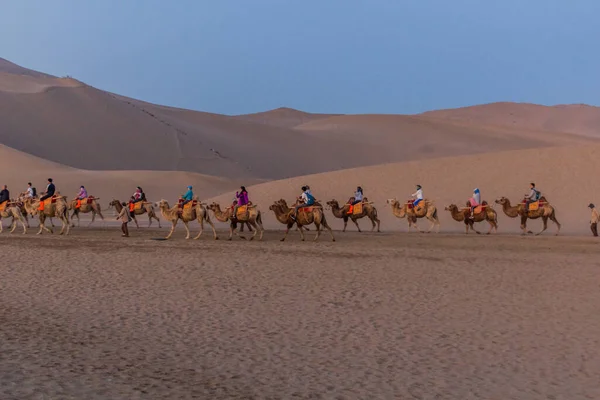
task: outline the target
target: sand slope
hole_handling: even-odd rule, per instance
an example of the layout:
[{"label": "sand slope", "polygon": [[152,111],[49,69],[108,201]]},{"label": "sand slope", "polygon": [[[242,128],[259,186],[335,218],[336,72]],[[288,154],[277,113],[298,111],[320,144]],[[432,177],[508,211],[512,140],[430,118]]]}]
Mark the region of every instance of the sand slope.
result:
[{"label": "sand slope", "polygon": [[138,184],[144,189],[148,196],[149,200],[154,201],[164,198],[172,202],[190,185],[194,186],[195,195],[204,198],[228,191],[234,191],[238,184],[227,179],[194,173],[177,171],[98,171],[82,170],[62,165],[32,156],[4,146],[0,144],[0,169],[11,172],[5,175],[1,184],[8,185],[12,197],[16,197],[19,193],[26,189],[27,182],[31,182],[41,192],[45,187],[47,178],[53,178],[58,190],[63,194],[72,197],[76,194],[80,185],[86,186],[90,195],[102,198],[101,204],[105,207],[110,199],[117,198],[124,200],[130,197]]},{"label": "sand slope", "polygon": [[596,107],[582,104],[547,106],[523,103],[501,102],[454,109],[432,111],[421,114],[428,117],[467,122],[475,125],[482,124],[489,124],[514,127],[513,128],[568,132],[595,137],[600,136],[600,107]]},{"label": "sand slope", "polygon": [[[557,207],[557,217],[563,224],[563,232],[587,233],[589,229],[589,210],[587,206],[590,201],[600,204],[600,186],[585,183],[596,178],[594,171],[600,170],[600,145],[588,146],[560,147],[522,150],[391,164],[339,171],[264,183],[249,188],[252,200],[267,214],[265,220],[269,227],[280,226],[267,208],[273,201],[282,197],[290,201],[300,194],[300,187],[308,183],[317,198],[324,201],[334,198],[339,200],[349,198],[358,184],[365,189],[365,195],[378,206],[383,230],[406,229],[406,221],[394,218],[385,203],[387,199],[396,197],[402,200],[409,198],[417,183],[423,186],[426,197],[435,201],[440,211],[442,230],[463,232],[463,225],[453,221],[443,208],[450,203],[465,203],[476,186],[482,191],[483,199],[489,202],[503,195],[516,202],[528,191],[529,182],[534,181],[551,203]],[[500,232],[509,233],[519,233],[518,221],[499,214]],[[327,217],[335,228],[342,228],[341,220],[335,220],[327,210]],[[362,219],[361,226],[365,229],[370,227],[368,220]],[[228,195],[214,199],[222,202],[229,201]],[[539,228],[541,223],[534,223],[532,227]],[[488,227],[482,223],[480,229]],[[424,229],[427,224],[419,223]],[[351,230],[356,229],[349,224]]]},{"label": "sand slope", "polygon": [[54,76],[44,73],[26,68],[13,63],[5,59],[0,57],[0,72],[4,72],[16,75],[23,75],[31,77],[42,78],[55,78]]},{"label": "sand slope", "polygon": [[312,121],[334,116],[334,114],[329,114],[309,113],[285,107],[281,107],[276,109],[258,113],[239,115],[234,117],[238,119],[276,126],[290,128]]},{"label": "sand slope", "polygon": [[[0,72],[0,142],[15,149],[65,165],[87,170],[150,170],[194,172],[233,179],[242,184],[258,179],[279,179],[336,170],[396,162],[528,148],[591,143],[600,139],[547,131],[536,125],[527,129],[496,125],[494,120],[475,124],[471,121],[425,116],[360,115],[335,116],[309,113],[285,108],[250,115],[228,116],[160,106],[102,91],[72,79],[59,79],[4,62]],[[581,124],[589,123],[583,118]]]},{"label": "sand slope", "polygon": [[365,145],[376,145],[379,163],[424,159],[530,148],[591,143],[593,139],[572,134],[556,133],[482,125],[472,125],[459,122],[439,120],[418,116],[388,115],[349,115],[326,118],[299,125],[296,129],[312,134],[316,137],[325,137],[335,140],[341,146],[352,143],[361,143]]}]

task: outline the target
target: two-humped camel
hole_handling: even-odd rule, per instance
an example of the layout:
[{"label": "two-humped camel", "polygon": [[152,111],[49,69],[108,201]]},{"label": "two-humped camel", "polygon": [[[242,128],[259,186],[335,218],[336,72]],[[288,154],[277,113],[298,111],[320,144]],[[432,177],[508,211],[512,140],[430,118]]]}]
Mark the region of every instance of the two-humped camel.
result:
[{"label": "two-humped camel", "polygon": [[163,217],[172,224],[170,231],[166,238],[167,239],[171,238],[178,221],[182,221],[187,232],[186,239],[190,239],[190,231],[187,223],[197,220],[200,224],[200,231],[197,236],[194,237],[194,240],[199,239],[203,232],[204,228],[204,222],[206,222],[212,227],[214,239],[218,239],[214,225],[210,219],[207,209],[199,201],[194,200],[184,207],[183,210],[177,205],[170,207],[169,202],[163,199],[157,205]]},{"label": "two-humped camel", "polygon": [[[69,204],[69,209],[73,211],[70,218],[72,223],[72,227],[74,227],[73,217],[77,217],[77,226],[80,227],[80,213],[92,213],[92,218],[88,225],[88,227],[95,221],[96,213],[104,222],[104,218],[101,211],[101,207],[98,202],[99,198],[91,197],[81,200],[73,199]],[[80,207],[77,206],[79,202]]]},{"label": "two-humped camel", "polygon": [[445,210],[450,212],[453,219],[459,222],[464,222],[466,231],[465,233],[468,234],[470,229],[479,234],[481,233],[474,228],[474,223],[477,222],[487,221],[490,225],[489,231],[487,232],[488,236],[493,231],[497,233],[498,222],[497,221],[497,212],[485,201],[481,204],[479,213],[476,207],[474,216],[470,219],[470,205],[459,210],[456,204],[452,204],[444,208]]},{"label": "two-humped camel", "polygon": [[[152,223],[152,219],[157,220],[159,228],[161,228],[160,220],[157,215],[155,209],[154,205],[150,202],[144,201],[140,206],[139,203],[135,203],[134,211],[130,213],[131,217],[135,223],[137,228],[139,228],[139,225],[135,215],[147,214],[149,219],[149,223],[148,227],[150,227]],[[121,202],[117,199],[113,199],[109,204],[109,208],[114,207],[117,212],[120,213],[123,207]]]},{"label": "two-humped camel", "polygon": [[234,233],[242,239],[246,240],[245,236],[240,235],[236,230],[237,224],[246,222],[254,229],[254,233],[249,240],[253,240],[260,231],[259,240],[262,240],[264,233],[264,228],[262,224],[262,218],[260,210],[258,210],[256,205],[247,205],[246,212],[241,212],[238,210],[237,218],[232,220],[233,212],[234,212],[233,207],[229,207],[224,211],[222,211],[219,204],[214,202],[207,207],[214,213],[215,218],[220,222],[224,223],[229,222],[230,228],[230,234],[228,240],[232,240],[233,235]]},{"label": "two-humped camel", "polygon": [[37,234],[42,234],[43,230],[45,230],[50,233],[53,233],[53,229],[45,226],[46,219],[59,218],[62,224],[60,235],[64,234],[68,235],[70,231],[70,227],[67,202],[66,197],[59,194],[45,200],[43,211],[39,210],[40,204],[40,200],[36,199],[26,198],[23,202],[27,212],[33,215],[38,215],[40,228]]},{"label": "two-humped camel", "polygon": [[[342,232],[346,232],[347,225],[349,218],[355,224],[359,232],[362,232],[358,224],[357,220],[367,216],[372,223],[372,232],[377,226],[377,232],[380,232],[380,221],[378,217],[376,208],[365,198],[362,204],[362,211],[359,213],[350,213],[349,215],[350,204],[346,204],[342,207],[340,207],[338,201],[334,199],[327,202],[327,205],[331,207],[331,210],[334,217],[343,219],[344,223],[344,227]],[[353,206],[357,208],[357,205]]]},{"label": "two-humped camel", "polygon": [[440,224],[436,208],[432,201],[425,199],[421,203],[416,209],[412,207],[412,203],[408,202],[402,204],[395,198],[393,199],[388,199],[387,204],[391,205],[393,215],[399,218],[407,218],[408,224],[408,233],[413,225],[418,232],[423,233],[417,226],[417,219],[423,218],[427,218],[431,224],[429,228],[426,232],[429,233],[434,226],[437,226],[436,233],[439,233]]},{"label": "two-humped camel", "polygon": [[504,212],[508,217],[513,218],[521,217],[521,221],[520,228],[521,226],[523,236],[527,233],[534,233],[527,230],[527,219],[536,219],[541,218],[543,222],[543,229],[535,235],[539,235],[547,229],[547,224],[548,218],[556,224],[557,228],[555,235],[559,234],[562,225],[557,221],[555,208],[549,204],[549,202],[542,196],[538,201],[539,207],[535,210],[525,210],[525,203],[520,203],[516,206],[512,206],[508,198],[502,197],[496,200],[496,203],[501,205]]},{"label": "two-humped camel", "polygon": [[305,225],[315,224],[316,228],[316,233],[314,241],[318,240],[321,233],[321,226],[325,227],[330,233],[332,241],[335,241],[332,230],[327,223],[324,213],[323,208],[319,203],[315,203],[313,206],[300,208],[297,213],[296,218],[293,217],[294,208],[289,208],[285,200],[281,199],[269,207],[270,210],[274,212],[277,220],[281,223],[286,225],[286,228],[284,236],[281,241],[285,240],[291,227],[295,225],[297,226],[301,236],[301,240],[304,241],[305,239],[303,230]]},{"label": "two-humped camel", "polygon": [[10,233],[13,233],[17,226],[17,221],[19,221],[23,227],[23,234],[26,234],[27,230],[26,223],[20,208],[14,200],[10,200],[0,205],[0,233],[4,232],[3,231],[2,219],[8,218],[12,218],[11,227]]}]

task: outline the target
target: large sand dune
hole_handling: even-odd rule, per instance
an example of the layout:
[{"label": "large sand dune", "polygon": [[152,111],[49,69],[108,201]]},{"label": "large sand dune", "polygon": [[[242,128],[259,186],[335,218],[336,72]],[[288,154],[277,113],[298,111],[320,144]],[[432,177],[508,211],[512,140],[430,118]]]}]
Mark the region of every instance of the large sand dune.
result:
[{"label": "large sand dune", "polygon": [[[312,114],[285,108],[250,115],[228,116],[160,106],[102,91],[70,78],[61,79],[26,69],[4,61],[0,66],[0,142],[15,149],[65,165],[88,170],[142,170],[185,171],[229,178],[244,184],[253,179],[278,179],[330,171],[395,162],[540,147],[592,143],[600,138],[545,130],[549,126],[539,123],[516,128],[491,117],[476,121],[431,114],[416,116]],[[583,126],[594,126],[587,114],[575,113],[571,120],[577,120]]]},{"label": "large sand dune", "polygon": [[547,106],[523,103],[501,102],[454,109],[432,111],[421,114],[426,117],[467,122],[475,125],[486,124],[505,126],[521,129],[526,129],[567,132],[596,137],[600,137],[600,107],[596,107],[582,104]]},{"label": "large sand dune", "polygon": [[229,191],[233,191],[239,185],[229,179],[181,171],[142,171],[138,170],[104,171],[83,170],[65,166],[23,153],[0,144],[0,170],[11,172],[4,175],[3,180],[0,184],[7,184],[13,198],[26,189],[27,182],[31,182],[41,192],[47,184],[47,178],[53,178],[58,190],[64,195],[72,197],[76,194],[80,185],[85,185],[90,195],[102,198],[101,204],[105,207],[112,198],[118,198],[124,200],[129,198],[137,186],[141,186],[148,195],[149,200],[157,201],[163,198],[173,202],[181,193],[185,192],[187,186],[192,185],[196,194],[201,198],[205,198]]}]

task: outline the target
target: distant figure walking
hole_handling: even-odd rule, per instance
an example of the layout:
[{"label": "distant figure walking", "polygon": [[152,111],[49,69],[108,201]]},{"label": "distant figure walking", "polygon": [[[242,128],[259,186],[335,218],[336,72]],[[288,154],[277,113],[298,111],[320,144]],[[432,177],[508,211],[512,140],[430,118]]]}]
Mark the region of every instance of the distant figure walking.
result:
[{"label": "distant figure walking", "polygon": [[600,214],[593,203],[591,203],[587,206],[591,209],[591,214],[590,227],[593,234],[593,236],[597,237],[598,235],[598,230],[597,225],[600,220]]},{"label": "distant figure walking", "polygon": [[129,208],[127,205],[127,203],[123,202],[122,205],[123,206],[117,218],[118,221],[119,219],[122,223],[122,232],[123,232],[122,236],[125,237],[129,237],[128,227],[128,223],[131,222],[132,219],[130,215]]}]

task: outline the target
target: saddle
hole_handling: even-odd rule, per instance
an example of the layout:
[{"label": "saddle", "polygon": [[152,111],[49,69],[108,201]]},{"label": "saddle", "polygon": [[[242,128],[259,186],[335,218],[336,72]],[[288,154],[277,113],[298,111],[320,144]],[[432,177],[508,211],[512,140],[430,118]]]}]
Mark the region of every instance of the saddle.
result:
[{"label": "saddle", "polygon": [[88,198],[81,199],[77,199],[77,201],[76,208],[80,208],[82,204],[91,204],[96,200],[95,197],[91,196],[86,197]]},{"label": "saddle", "polygon": [[415,200],[411,199],[406,202],[408,209],[415,209],[415,211],[420,211],[426,203],[428,201],[424,199],[419,202],[419,204],[417,204],[416,209],[414,204]]},{"label": "saddle", "polygon": [[353,215],[362,214],[363,210],[363,203],[361,202],[354,205],[350,204],[349,205],[349,209],[347,213],[347,215]]},{"label": "saddle", "polygon": [[129,210],[130,212],[134,212],[135,210],[139,210],[141,209],[144,202],[145,201],[140,201],[136,203],[129,203]]},{"label": "saddle", "polygon": [[4,212],[5,211],[7,206],[9,203],[8,199],[7,201],[5,201],[1,203],[0,204],[0,212]]},{"label": "saddle", "polygon": [[52,197],[48,198],[43,201],[40,201],[40,204],[38,210],[40,211],[44,211],[45,207],[50,205],[56,203],[58,196],[54,195]]},{"label": "saddle", "polygon": [[[540,207],[545,205],[546,203],[546,202],[542,200],[538,200],[534,202],[531,202],[528,207],[528,211],[537,211]],[[522,204],[524,205],[526,204],[526,200],[523,200]]]}]

